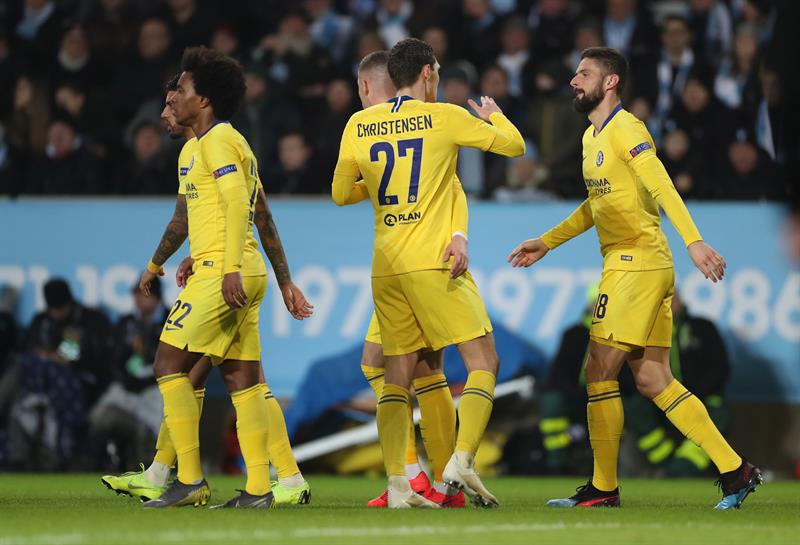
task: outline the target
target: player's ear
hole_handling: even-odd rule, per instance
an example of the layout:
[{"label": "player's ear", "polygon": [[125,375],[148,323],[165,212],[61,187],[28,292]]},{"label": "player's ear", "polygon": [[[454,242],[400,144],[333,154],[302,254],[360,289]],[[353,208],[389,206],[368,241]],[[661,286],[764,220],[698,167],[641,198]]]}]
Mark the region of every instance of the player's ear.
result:
[{"label": "player's ear", "polygon": [[620,79],[618,74],[610,74],[607,76],[606,89],[609,90],[614,89],[618,86]]},{"label": "player's ear", "polygon": [[432,73],[433,73],[431,65],[427,64],[423,66],[421,74],[426,81],[430,79],[431,79]]}]

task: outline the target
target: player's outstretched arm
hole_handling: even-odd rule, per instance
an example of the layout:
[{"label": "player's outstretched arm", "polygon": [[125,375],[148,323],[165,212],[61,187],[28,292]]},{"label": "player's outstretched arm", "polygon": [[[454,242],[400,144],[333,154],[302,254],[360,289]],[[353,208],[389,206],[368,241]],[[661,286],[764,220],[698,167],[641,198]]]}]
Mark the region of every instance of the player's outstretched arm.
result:
[{"label": "player's outstretched arm", "polygon": [[303,293],[292,281],[288,263],[277,228],[270,210],[265,192],[259,187],[254,214],[254,220],[262,246],[272,266],[287,309],[295,319],[301,320],[310,317],[313,313],[313,306],[306,299]]},{"label": "player's outstretched arm", "polygon": [[143,294],[149,295],[149,285],[156,276],[163,276],[163,265],[180,247],[188,236],[188,215],[185,195],[179,194],[176,200],[175,210],[147,267],[140,279],[139,287]]},{"label": "player's outstretched arm", "polygon": [[472,99],[468,99],[468,104],[475,111],[479,118],[490,123],[492,125],[482,127],[493,132],[494,136],[489,146],[484,150],[509,157],[516,157],[525,154],[525,141],[518,129],[505,115],[493,99],[487,96],[482,96],[480,105]]},{"label": "player's outstretched arm", "polygon": [[513,267],[527,267],[535,263],[545,256],[550,250],[556,248],[565,242],[581,234],[594,225],[588,198],[578,207],[566,219],[539,238],[526,240],[514,249],[508,257],[507,261],[511,263]]}]

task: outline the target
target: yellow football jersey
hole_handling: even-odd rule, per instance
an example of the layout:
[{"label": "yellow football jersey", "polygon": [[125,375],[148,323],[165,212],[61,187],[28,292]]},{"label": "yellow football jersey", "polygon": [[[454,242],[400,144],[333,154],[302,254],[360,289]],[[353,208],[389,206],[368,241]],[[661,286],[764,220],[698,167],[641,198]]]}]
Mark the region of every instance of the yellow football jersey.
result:
[{"label": "yellow football jersey", "polygon": [[[256,159],[244,137],[227,122],[214,124],[205,134],[186,142],[179,156],[179,192],[186,196],[188,214],[190,253],[195,260],[194,273],[219,275],[227,272],[238,271],[247,276],[266,274],[266,268],[252,230],[253,214],[258,188],[262,186],[259,179]],[[249,204],[249,216],[242,218],[246,225],[233,227],[238,235],[233,248],[228,250],[232,263],[225,265],[226,250],[227,206],[222,191],[231,189],[244,194]]]},{"label": "yellow football jersey", "polygon": [[457,197],[454,181],[459,146],[468,146],[509,156],[524,154],[524,141],[519,132],[503,114],[493,113],[489,124],[473,116],[466,109],[450,104],[425,102],[402,96],[355,113],[350,119],[343,133],[332,191],[334,202],[346,205],[357,180],[362,177],[375,211],[375,235],[372,273],[373,277],[400,274],[419,270],[444,269],[450,266],[443,261],[444,252],[458,226],[454,224],[454,201]]},{"label": "yellow football jersey", "polygon": [[596,135],[592,124],[586,129],[582,141],[583,146],[582,169],[589,198],[566,221],[542,236],[542,240],[551,249],[595,225],[606,270],[655,270],[673,266],[671,252],[665,235],[661,229],[660,204],[683,238],[687,246],[701,238],[672,182],[656,154],[654,141],[643,123],[619,105],[611,114]]}]

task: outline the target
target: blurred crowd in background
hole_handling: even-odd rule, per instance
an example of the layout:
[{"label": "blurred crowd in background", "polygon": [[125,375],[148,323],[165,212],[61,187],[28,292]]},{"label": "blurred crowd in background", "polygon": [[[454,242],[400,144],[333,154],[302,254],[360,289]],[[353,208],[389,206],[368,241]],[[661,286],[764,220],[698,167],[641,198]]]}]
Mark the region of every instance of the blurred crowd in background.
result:
[{"label": "blurred crowd in background", "polygon": [[569,83],[583,48],[604,45],[619,49],[629,58],[633,74],[623,104],[647,123],[678,190],[685,198],[737,200],[782,199],[788,192],[787,164],[798,156],[787,80],[797,64],[786,44],[794,40],[795,22],[781,10],[792,2],[761,0],[245,0],[9,0],[0,5],[0,194],[175,194],[178,144],[167,139],[159,118],[164,98],[163,84],[178,71],[182,50],[203,43],[241,60],[248,84],[244,104],[232,121],[255,149],[266,191],[273,194],[328,194],[342,130],[349,116],[360,107],[355,86],[355,68],[362,57],[412,35],[431,42],[441,66],[440,100],[466,106],[467,97],[491,95],[529,141],[525,156],[511,160],[464,149],[459,157],[459,175],[468,194],[505,201],[585,197],[580,170],[580,136],[589,122],[573,110]]}]

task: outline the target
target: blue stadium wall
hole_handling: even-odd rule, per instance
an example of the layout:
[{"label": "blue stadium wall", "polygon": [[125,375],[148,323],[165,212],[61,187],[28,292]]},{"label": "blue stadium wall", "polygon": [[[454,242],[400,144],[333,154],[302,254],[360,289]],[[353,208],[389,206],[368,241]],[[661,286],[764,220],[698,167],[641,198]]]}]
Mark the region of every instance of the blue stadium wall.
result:
[{"label": "blue stadium wall", "polygon": [[[723,331],[734,366],[729,397],[739,401],[800,403],[800,271],[790,265],[782,249],[782,210],[776,205],[710,203],[689,205],[704,237],[726,257],[730,268],[724,282],[712,286],[693,267],[673,227],[665,226],[675,257],[678,287],[692,312],[713,319]],[[112,317],[131,310],[130,290],[157,243],[175,203],[171,199],[24,199],[0,202],[0,285],[11,285],[21,290],[15,316],[25,325],[43,305],[41,286],[50,276],[65,276],[72,284],[76,295],[86,304],[101,307]],[[316,307],[313,319],[296,323],[285,310],[273,278],[262,311],[263,359],[270,385],[279,396],[292,396],[310,362],[360,343],[372,312],[369,271],[372,237],[372,209],[366,204],[342,209],[324,200],[276,200],[271,205],[296,281]],[[578,319],[585,304],[586,285],[598,279],[602,264],[594,230],[551,253],[541,264],[526,270],[514,270],[505,262],[509,250],[522,239],[539,234],[568,215],[577,203],[506,204],[474,203],[470,206],[470,266],[492,316],[551,355],[556,349],[561,329]],[[174,269],[188,250],[188,244],[168,263],[165,301],[168,305],[177,296]]]}]

